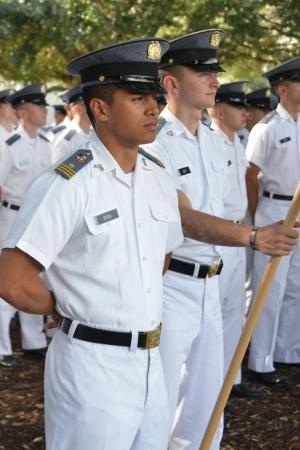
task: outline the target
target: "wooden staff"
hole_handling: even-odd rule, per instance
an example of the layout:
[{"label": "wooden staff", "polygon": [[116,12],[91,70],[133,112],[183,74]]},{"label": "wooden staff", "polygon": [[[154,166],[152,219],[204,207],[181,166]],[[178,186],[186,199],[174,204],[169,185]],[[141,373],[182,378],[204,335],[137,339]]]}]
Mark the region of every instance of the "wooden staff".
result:
[{"label": "wooden staff", "polygon": [[[222,415],[239,369],[241,365],[249,343],[264,305],[270,287],[279,265],[281,257],[277,256],[272,256],[266,267],[257,293],[249,314],[242,334],[229,368],[224,382],[213,411],[205,433],[200,446],[199,450],[209,450],[215,434],[217,427]],[[300,210],[300,182],[299,182],[290,207],[284,222],[285,225],[292,227],[295,223]]]}]

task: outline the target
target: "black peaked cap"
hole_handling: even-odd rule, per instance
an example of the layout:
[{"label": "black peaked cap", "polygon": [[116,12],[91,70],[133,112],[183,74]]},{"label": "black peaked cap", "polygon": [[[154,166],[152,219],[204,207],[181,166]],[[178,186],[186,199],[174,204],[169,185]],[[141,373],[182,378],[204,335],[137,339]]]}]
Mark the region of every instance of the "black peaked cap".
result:
[{"label": "black peaked cap", "polygon": [[27,86],[22,89],[17,91],[8,97],[6,101],[12,104],[12,106],[15,106],[26,103],[32,103],[38,105],[48,106],[45,97],[45,93],[46,91],[44,86],[40,84],[36,84]]},{"label": "black peaked cap", "polygon": [[236,81],[238,82],[226,83],[221,85],[217,91],[216,98],[216,103],[229,103],[233,105],[242,105],[246,106],[246,98],[245,89],[247,85],[248,81]]},{"label": "black peaked cap", "polygon": [[78,101],[82,100],[82,89],[81,85],[75,87],[65,91],[60,94],[59,95],[59,96],[63,102],[71,105]]},{"label": "black peaked cap", "polygon": [[289,60],[262,74],[262,76],[268,79],[271,86],[272,86],[282,81],[287,80],[296,81],[300,81],[300,56]]},{"label": "black peaked cap", "polygon": [[248,105],[257,108],[266,110],[270,110],[270,111],[276,108],[278,101],[278,97],[272,92],[270,88],[262,88],[251,92],[246,95],[246,101]]},{"label": "black peaked cap", "polygon": [[8,97],[15,93],[15,89],[7,89],[0,91],[0,103],[10,103],[6,101]]}]

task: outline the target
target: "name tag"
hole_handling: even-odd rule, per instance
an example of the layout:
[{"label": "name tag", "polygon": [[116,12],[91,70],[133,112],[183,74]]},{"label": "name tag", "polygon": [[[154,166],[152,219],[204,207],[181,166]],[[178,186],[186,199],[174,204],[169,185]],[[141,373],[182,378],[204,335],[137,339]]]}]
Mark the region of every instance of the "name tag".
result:
[{"label": "name tag", "polygon": [[291,137],[287,137],[282,139],[281,138],[280,143],[285,143],[291,141]]},{"label": "name tag", "polygon": [[117,209],[113,209],[115,210],[108,211],[104,213],[97,216],[96,215],[96,220],[98,225],[106,223],[115,219],[119,218],[119,215]]},{"label": "name tag", "polygon": [[179,173],[181,176],[191,173],[191,171],[189,167],[184,167],[179,169],[178,168]]}]

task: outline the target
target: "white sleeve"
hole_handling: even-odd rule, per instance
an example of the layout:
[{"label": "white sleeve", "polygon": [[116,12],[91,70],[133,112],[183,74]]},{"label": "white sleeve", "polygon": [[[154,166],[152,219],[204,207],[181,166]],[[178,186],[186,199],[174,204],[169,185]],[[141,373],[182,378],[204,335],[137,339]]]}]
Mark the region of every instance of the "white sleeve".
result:
[{"label": "white sleeve", "polygon": [[0,187],[5,185],[7,179],[9,175],[11,168],[13,164],[13,158],[10,150],[8,146],[4,143],[3,142],[0,146]]},{"label": "white sleeve", "polygon": [[27,191],[23,199],[20,210],[4,244],[4,248],[12,248],[17,247],[29,255],[36,260],[47,270],[62,249],[70,238],[77,226],[81,222],[84,212],[84,207],[85,203],[83,198],[84,188],[77,185],[73,179],[67,180],[51,171],[47,171],[35,180]]},{"label": "white sleeve", "polygon": [[264,164],[266,157],[266,153],[270,145],[270,134],[265,124],[256,124],[250,133],[246,149],[246,154],[249,162],[254,164],[258,166],[262,171]]}]

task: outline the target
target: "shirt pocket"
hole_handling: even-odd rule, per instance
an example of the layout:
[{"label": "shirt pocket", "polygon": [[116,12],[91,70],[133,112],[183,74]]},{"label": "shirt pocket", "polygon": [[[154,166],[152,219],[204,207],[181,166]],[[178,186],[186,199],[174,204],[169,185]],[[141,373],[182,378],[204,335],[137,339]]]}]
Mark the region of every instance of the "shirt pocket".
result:
[{"label": "shirt pocket", "polygon": [[155,238],[153,249],[154,249],[154,254],[156,258],[159,262],[163,264],[164,260],[165,254],[169,252],[169,248],[172,247],[172,243],[174,240],[178,240],[178,227],[180,227],[178,215],[174,207],[170,202],[164,201],[158,201],[150,203],[151,219],[151,229]]},{"label": "shirt pocket", "polygon": [[[89,213],[85,215],[86,232],[85,241],[85,250],[83,256],[83,264],[85,269],[92,272],[103,272],[124,267],[128,262],[128,257],[126,245],[126,234],[123,220],[119,215],[117,208],[113,208],[108,211],[97,211]],[[106,217],[106,221],[102,222],[100,221]]]}]

